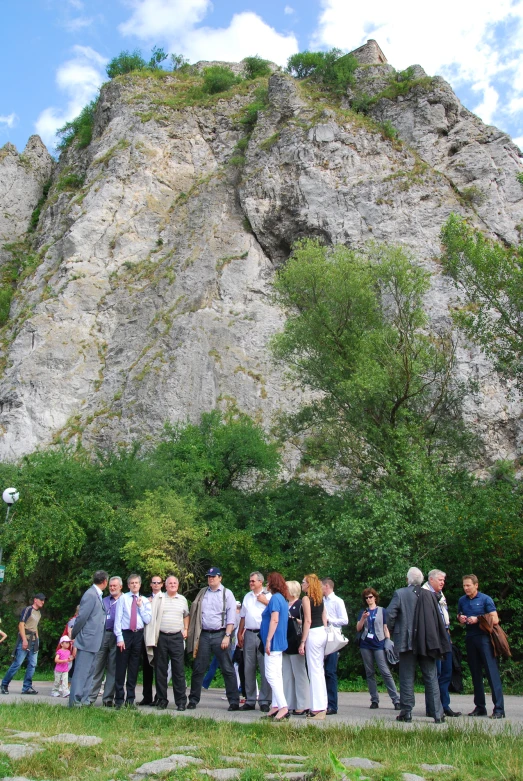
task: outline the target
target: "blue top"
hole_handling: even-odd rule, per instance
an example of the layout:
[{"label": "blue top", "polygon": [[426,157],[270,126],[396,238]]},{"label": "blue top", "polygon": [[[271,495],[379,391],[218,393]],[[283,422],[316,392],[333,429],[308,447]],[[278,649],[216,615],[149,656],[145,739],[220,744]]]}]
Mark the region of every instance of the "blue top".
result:
[{"label": "blue top", "polygon": [[[458,612],[468,617],[474,617],[484,615],[496,611],[495,603],[491,597],[483,593],[478,591],[475,597],[471,599],[465,594],[459,599],[458,606]],[[477,623],[466,625],[466,634],[469,636],[484,634]]]},{"label": "blue top", "polygon": [[265,647],[269,629],[272,612],[278,612],[278,623],[273,637],[271,643],[271,651],[284,651],[288,648],[287,637],[288,615],[289,609],[288,604],[284,597],[280,594],[276,593],[271,598],[268,604],[262,614],[260,630],[260,637]]},{"label": "blue top", "polygon": [[103,603],[105,608],[106,616],[106,621],[105,628],[107,631],[114,630],[114,625],[116,609],[117,599],[110,595],[103,598]]},{"label": "blue top", "polygon": [[[379,641],[374,632],[374,624],[378,608],[377,607],[372,610],[369,610],[369,615],[367,621],[368,633],[366,637],[360,641],[359,647],[371,650],[382,649],[384,648],[385,638]],[[387,625],[387,617],[386,610],[383,608],[383,624]],[[357,620],[359,621],[365,611],[361,609]],[[369,639],[369,634],[373,635],[373,637]]]}]

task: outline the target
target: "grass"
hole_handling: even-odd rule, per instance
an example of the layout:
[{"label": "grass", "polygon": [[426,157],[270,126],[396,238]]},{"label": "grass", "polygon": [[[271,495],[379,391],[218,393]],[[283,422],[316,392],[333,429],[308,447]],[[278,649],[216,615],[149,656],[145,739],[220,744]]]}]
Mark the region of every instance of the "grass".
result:
[{"label": "grass", "polygon": [[[180,745],[197,745],[199,750],[192,753],[203,760],[203,765],[182,769],[167,776],[182,781],[195,781],[202,778],[198,771],[202,768],[219,768],[225,765],[220,755],[234,756],[241,752],[251,752],[259,755],[244,761],[241,781],[258,781],[266,773],[280,771],[277,763],[268,754],[302,754],[308,757],[305,767],[317,781],[334,781],[340,777],[331,758],[358,756],[382,762],[383,768],[363,772],[374,781],[401,781],[403,772],[421,773],[420,762],[452,764],[456,770],[436,775],[423,771],[425,778],[446,781],[519,781],[523,775],[523,739],[511,733],[508,727],[502,732],[489,734],[473,724],[466,731],[450,725],[443,730],[424,727],[405,730],[385,727],[378,723],[361,726],[340,726],[318,729],[313,725],[297,727],[289,723],[277,726],[260,720],[247,725],[231,721],[214,721],[210,719],[143,714],[138,711],[110,711],[100,708],[72,710],[57,705],[29,704],[0,706],[0,735],[4,742],[15,742],[6,730],[14,729],[40,732],[43,737],[65,732],[100,736],[104,740],[101,744],[88,748],[65,744],[42,744],[45,750],[28,758],[12,762],[0,754],[0,771],[7,776],[25,776],[33,779],[106,781],[125,778],[143,763],[171,755]],[[352,780],[359,778],[360,771],[347,769],[345,776]]]}]

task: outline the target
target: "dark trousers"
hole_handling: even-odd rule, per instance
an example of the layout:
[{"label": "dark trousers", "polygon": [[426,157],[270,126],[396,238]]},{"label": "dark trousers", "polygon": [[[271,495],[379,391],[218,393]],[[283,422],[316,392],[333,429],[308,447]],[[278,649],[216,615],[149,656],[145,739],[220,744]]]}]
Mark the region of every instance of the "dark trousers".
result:
[{"label": "dark trousers", "polygon": [[187,701],[184,659],[184,643],[182,633],[168,634],[160,632],[155,654],[156,662],[156,691],[158,704],[168,704],[167,689],[168,685],[167,678],[169,661],[171,661],[172,680],[174,697],[176,706],[185,706]]},{"label": "dark trousers", "polygon": [[483,680],[483,671],[484,669],[491,690],[491,694],[495,712],[504,712],[504,702],[501,682],[497,660],[494,655],[489,636],[483,633],[479,635],[475,635],[466,637],[467,658],[471,673],[474,690],[474,703],[476,707],[485,708],[486,704]]},{"label": "dark trousers", "polygon": [[227,698],[230,704],[239,704],[239,695],[236,676],[230,656],[229,649],[221,650],[221,643],[225,634],[225,630],[218,632],[210,632],[202,630],[199,642],[198,652],[193,664],[191,688],[189,695],[189,702],[196,704],[200,701],[202,684],[212,654],[216,655],[224,679]]},{"label": "dark trousers", "polygon": [[437,675],[436,660],[432,658],[420,655],[416,656],[410,651],[399,653],[400,704],[402,712],[410,712],[414,708],[415,702],[414,688],[416,667],[419,664],[422,673],[425,690],[426,707],[428,712],[435,718],[441,718],[444,714],[441,704]]},{"label": "dark trousers", "polygon": [[145,640],[142,641],[142,658],[143,680],[143,699],[152,703],[153,699],[153,681],[155,669],[156,655],[152,666],[149,660]]},{"label": "dark trousers", "polygon": [[338,711],[338,688],[337,669],[339,653],[335,652],[324,657],[324,668],[327,692],[328,700],[328,709],[335,711]]},{"label": "dark trousers", "polygon": [[118,647],[116,654],[115,697],[115,704],[121,704],[124,700],[124,686],[126,682],[126,702],[133,703],[135,699],[135,688],[140,665],[143,637],[143,629],[134,632],[130,630],[123,630],[122,632],[125,648],[122,652]]},{"label": "dark trousers", "polygon": [[[437,659],[436,662],[441,704],[445,712],[450,709],[450,700],[449,687],[452,677],[452,651],[451,651],[444,655],[442,659]],[[426,693],[426,712],[433,715],[430,711],[430,703]]]}]

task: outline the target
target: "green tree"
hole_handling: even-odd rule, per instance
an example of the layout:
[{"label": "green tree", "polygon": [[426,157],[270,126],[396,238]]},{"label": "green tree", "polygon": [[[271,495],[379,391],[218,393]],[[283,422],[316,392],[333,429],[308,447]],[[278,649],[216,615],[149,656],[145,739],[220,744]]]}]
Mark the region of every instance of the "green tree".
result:
[{"label": "green tree", "polygon": [[270,75],[271,70],[269,61],[263,59],[258,55],[244,58],[246,78],[251,79],[255,79],[261,77]]},{"label": "green tree", "polygon": [[215,94],[229,90],[233,86],[241,81],[240,77],[236,76],[230,68],[223,66],[212,66],[203,69],[203,92],[209,94]]},{"label": "green tree", "polygon": [[[143,69],[147,67],[147,63],[143,58],[140,50],[136,49],[132,52],[125,50],[121,52],[109,62],[106,68],[107,75],[112,79],[119,75],[123,75],[130,72]],[[153,49],[153,56],[156,48],[155,46]]]},{"label": "green tree", "polygon": [[523,389],[523,246],[511,247],[485,237],[480,231],[473,228],[460,216],[452,213],[442,230],[443,254],[442,259],[444,271],[452,277],[462,297],[462,302],[453,313],[454,321],[472,341],[477,342],[494,362],[496,370],[507,378],[515,379],[519,390]]},{"label": "green tree", "polygon": [[296,78],[300,79],[310,77],[337,93],[344,93],[349,85],[354,82],[354,73],[359,63],[353,55],[343,55],[342,51],[335,48],[327,52],[314,52],[306,51],[298,53],[289,57],[286,70]]},{"label": "green tree", "polygon": [[144,498],[125,514],[126,541],[122,552],[129,569],[150,574],[158,574],[165,578],[170,572],[179,578],[181,592],[192,587],[201,577],[203,571],[200,565],[200,559],[202,544],[207,532],[206,527],[198,520],[194,501],[167,489],[160,489],[146,493]]},{"label": "green tree", "polygon": [[422,303],[431,283],[428,273],[413,263],[403,250],[393,247],[379,247],[364,253],[351,251],[342,246],[327,249],[314,239],[297,242],[290,259],[275,283],[277,301],[289,312],[283,332],[275,337],[272,346],[276,358],[290,367],[295,377],[316,393],[315,400],[285,419],[285,431],[301,437],[308,432],[308,458],[329,460],[346,465],[363,480],[382,480],[384,474],[408,482],[410,471],[456,459],[461,450],[467,452],[470,444],[460,420],[460,390],[454,379],[454,343],[449,332],[435,332],[430,326]]}]

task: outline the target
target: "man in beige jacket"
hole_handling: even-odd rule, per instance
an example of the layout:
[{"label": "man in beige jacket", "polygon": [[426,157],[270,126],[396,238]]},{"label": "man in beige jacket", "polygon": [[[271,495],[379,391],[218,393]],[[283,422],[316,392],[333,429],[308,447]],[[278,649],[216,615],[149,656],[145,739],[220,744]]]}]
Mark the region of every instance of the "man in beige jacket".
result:
[{"label": "man in beige jacket", "polygon": [[171,575],[165,581],[166,592],[157,594],[152,604],[152,619],[147,628],[145,639],[149,656],[155,655],[157,708],[162,710],[167,708],[168,666],[171,661],[173,689],[175,702],[178,711],[185,710],[187,702],[184,657],[185,640],[187,636],[189,625],[189,608],[186,598],[178,592],[179,582],[177,576]]}]

